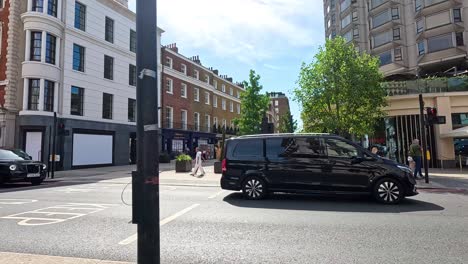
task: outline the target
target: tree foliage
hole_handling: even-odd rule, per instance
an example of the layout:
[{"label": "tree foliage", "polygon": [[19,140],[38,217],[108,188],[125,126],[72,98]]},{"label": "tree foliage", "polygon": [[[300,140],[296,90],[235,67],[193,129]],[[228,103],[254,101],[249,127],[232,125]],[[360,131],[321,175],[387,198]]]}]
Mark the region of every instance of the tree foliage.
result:
[{"label": "tree foliage", "polygon": [[269,101],[269,97],[265,94],[261,94],[262,87],[259,82],[260,76],[256,74],[254,70],[251,70],[249,76],[249,82],[245,81],[243,82],[245,90],[241,95],[241,110],[240,117],[235,121],[239,128],[239,134],[241,135],[256,134],[261,133],[261,126],[262,120],[268,108]]},{"label": "tree foliage", "polygon": [[347,44],[345,39],[339,37],[332,40],[327,40],[325,46],[321,47],[313,62],[308,65],[304,63],[301,68],[298,83],[299,87],[295,89],[295,100],[301,104],[303,109],[301,116],[303,123],[304,132],[322,132],[335,133],[347,137],[352,135],[359,136],[372,133],[377,121],[384,116],[383,108],[386,104],[386,91],[380,84],[383,77],[379,70],[379,60],[371,55],[357,51],[353,45]]},{"label": "tree foliage", "polygon": [[287,112],[283,114],[280,118],[278,131],[280,132],[278,133],[294,133],[297,129],[297,121],[295,120],[294,119],[289,110]]}]

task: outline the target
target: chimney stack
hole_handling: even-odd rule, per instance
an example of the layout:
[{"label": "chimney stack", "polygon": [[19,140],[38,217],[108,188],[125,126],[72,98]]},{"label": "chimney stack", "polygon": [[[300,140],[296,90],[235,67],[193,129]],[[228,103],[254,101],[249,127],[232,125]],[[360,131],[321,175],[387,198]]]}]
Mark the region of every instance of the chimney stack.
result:
[{"label": "chimney stack", "polygon": [[220,72],[216,69],[212,71],[214,72],[213,73],[216,75],[220,74],[218,73]]}]

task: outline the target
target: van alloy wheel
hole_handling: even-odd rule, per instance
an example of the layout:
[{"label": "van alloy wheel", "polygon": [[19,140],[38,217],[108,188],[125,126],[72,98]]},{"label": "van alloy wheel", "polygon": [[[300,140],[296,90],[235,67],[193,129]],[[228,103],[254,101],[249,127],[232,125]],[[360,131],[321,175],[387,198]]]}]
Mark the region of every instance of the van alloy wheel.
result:
[{"label": "van alloy wheel", "polygon": [[248,199],[252,199],[255,200],[264,198],[266,195],[266,186],[263,180],[260,179],[256,177],[250,177],[244,181],[243,187],[242,189],[244,194]]},{"label": "van alloy wheel", "polygon": [[395,180],[391,179],[384,179],[382,180],[376,184],[376,186],[374,190],[374,195],[376,199],[380,202],[388,204],[395,204],[397,203],[404,197],[402,188],[400,183]]}]

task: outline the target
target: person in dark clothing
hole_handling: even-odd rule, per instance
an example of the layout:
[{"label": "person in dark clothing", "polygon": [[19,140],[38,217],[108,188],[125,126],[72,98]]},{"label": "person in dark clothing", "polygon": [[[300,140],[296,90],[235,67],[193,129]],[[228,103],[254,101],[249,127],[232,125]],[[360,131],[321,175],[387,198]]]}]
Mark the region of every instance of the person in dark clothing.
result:
[{"label": "person in dark clothing", "polygon": [[422,171],[421,172],[422,164],[422,150],[420,144],[419,146],[419,141],[418,139],[414,139],[412,144],[410,146],[409,156],[411,156],[415,163],[414,177],[417,178],[418,178],[418,173],[420,177],[423,178]]}]

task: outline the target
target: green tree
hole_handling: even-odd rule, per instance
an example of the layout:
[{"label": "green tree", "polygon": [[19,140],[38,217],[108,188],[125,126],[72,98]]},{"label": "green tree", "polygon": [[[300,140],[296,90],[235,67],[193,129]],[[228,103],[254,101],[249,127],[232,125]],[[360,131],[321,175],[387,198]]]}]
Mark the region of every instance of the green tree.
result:
[{"label": "green tree", "polygon": [[339,37],[332,40],[327,40],[325,46],[321,47],[313,62],[308,65],[304,63],[301,68],[298,83],[299,87],[295,89],[295,100],[301,104],[303,110],[301,114],[304,132],[322,132],[335,133],[346,137],[359,136],[372,133],[375,127],[376,122],[385,115],[382,108],[386,105],[386,91],[380,84],[383,77],[379,70],[379,59],[365,53],[359,53],[353,45],[347,44],[344,38]]},{"label": "green tree", "polygon": [[239,128],[239,134],[241,135],[256,134],[261,133],[261,126],[262,120],[268,108],[269,102],[269,97],[265,94],[261,94],[262,87],[259,82],[260,76],[256,74],[254,70],[250,70],[249,82],[245,81],[243,82],[245,90],[241,95],[241,110],[240,117],[234,121]]},{"label": "green tree", "polygon": [[297,129],[297,121],[295,120],[294,119],[289,110],[287,112],[280,117],[278,132],[279,130],[279,133],[294,133]]}]

